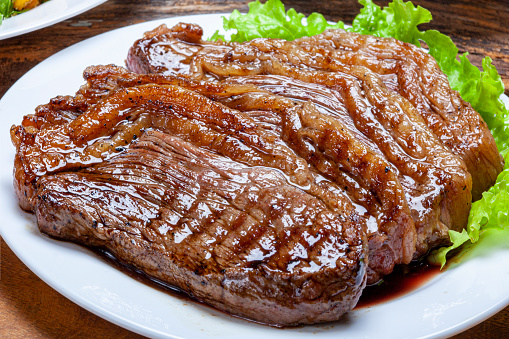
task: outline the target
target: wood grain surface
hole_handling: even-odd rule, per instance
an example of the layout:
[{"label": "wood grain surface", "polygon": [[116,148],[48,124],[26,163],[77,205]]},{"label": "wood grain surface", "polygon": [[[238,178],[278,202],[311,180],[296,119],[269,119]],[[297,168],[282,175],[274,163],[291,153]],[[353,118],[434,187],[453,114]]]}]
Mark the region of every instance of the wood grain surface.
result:
[{"label": "wood grain surface", "polygon": [[[248,1],[236,0],[197,1],[193,0],[166,1],[110,0],[88,12],[46,28],[27,34],[0,41],[0,98],[23,75],[43,60],[65,48],[86,39],[111,30],[141,22],[167,17],[191,14],[229,12],[235,9],[246,11]],[[98,317],[71,302],[48,286],[28,269],[15,255],[0,237],[1,256],[0,263],[0,337],[13,338],[134,338],[139,336]],[[484,56],[490,56],[498,69],[507,88],[509,88],[509,1],[419,1],[415,2],[433,12],[434,21],[422,27],[437,29],[453,38],[461,52],[470,52],[470,60],[479,67]],[[361,7],[355,0],[331,0],[327,1],[285,0],[286,5],[306,14],[316,11],[324,14],[327,19],[350,23]],[[509,338],[509,306],[489,319],[454,338]],[[77,89],[69,89],[69,93],[55,93],[55,95],[72,93]],[[374,1],[380,5],[385,5],[388,1]],[[2,126],[2,133],[6,133],[8,126]]]}]

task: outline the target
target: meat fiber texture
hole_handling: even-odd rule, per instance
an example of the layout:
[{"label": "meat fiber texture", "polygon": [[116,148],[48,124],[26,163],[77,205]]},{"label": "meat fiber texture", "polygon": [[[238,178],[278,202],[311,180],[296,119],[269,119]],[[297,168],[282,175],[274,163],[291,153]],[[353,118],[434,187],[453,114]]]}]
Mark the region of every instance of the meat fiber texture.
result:
[{"label": "meat fiber texture", "polygon": [[[98,89],[112,85],[105,82],[117,82],[115,86],[126,87],[151,83],[168,84],[175,84],[195,90],[217,101],[243,109],[248,105],[258,110],[245,112],[251,117],[268,133],[282,139],[286,145],[308,161],[321,174],[329,177],[349,196],[355,199],[356,208],[366,221],[368,226],[370,250],[369,255],[368,279],[376,282],[382,276],[391,272],[395,263],[404,263],[403,256],[409,263],[415,251],[416,232],[403,189],[394,170],[390,170],[390,164],[359,141],[341,123],[319,112],[313,103],[301,103],[271,94],[251,85],[230,84],[225,82],[200,82],[156,75],[120,75],[113,69],[109,72],[96,72],[97,76],[89,76],[89,81]],[[318,148],[310,143],[311,138],[317,143]],[[263,111],[270,107],[272,111]]]},{"label": "meat fiber texture", "polygon": [[[369,257],[368,284],[375,283],[398,264],[406,264],[427,254],[432,248],[449,243],[448,230],[461,231],[466,225],[473,195],[475,199],[492,184],[504,165],[492,136],[482,118],[451,88],[432,57],[416,47],[391,39],[365,37],[340,30],[330,30],[314,37],[298,39],[292,42],[274,39],[257,39],[243,43],[203,42],[201,27],[189,24],[180,24],[170,29],[162,26],[148,33],[130,49],[127,59],[128,68],[137,73],[181,76],[195,80],[205,80],[257,86],[263,94],[248,93],[216,99],[229,106],[248,113],[261,125],[277,134],[298,154],[312,164],[322,174],[344,188],[352,201],[365,208],[364,215],[368,221]],[[349,153],[339,145],[338,133],[345,140],[356,139],[349,144],[370,153],[370,163],[392,174],[381,183],[375,172],[366,169],[362,160],[352,164],[352,159],[362,159],[359,152]],[[296,119],[291,113],[291,102],[306,103],[309,113]],[[336,134],[330,133],[332,123]]]},{"label": "meat fiber texture", "polygon": [[[16,149],[14,183],[21,207],[35,213],[40,230],[53,237],[108,251],[121,261],[179,289],[195,299],[237,316],[276,326],[291,326],[336,320],[355,306],[366,283],[368,255],[366,218],[358,211],[363,208],[352,202],[340,185],[321,174],[314,166],[298,155],[275,133],[268,132],[249,115],[212,100],[216,93],[225,94],[259,92],[255,86],[208,83],[191,83],[175,78],[161,77],[161,81],[143,82],[141,77],[114,66],[89,67],[84,73],[87,83],[74,96],[58,97],[37,108],[35,114],[26,115],[20,125],[11,127],[11,137]],[[295,104],[296,112],[305,110],[305,105]]]}]

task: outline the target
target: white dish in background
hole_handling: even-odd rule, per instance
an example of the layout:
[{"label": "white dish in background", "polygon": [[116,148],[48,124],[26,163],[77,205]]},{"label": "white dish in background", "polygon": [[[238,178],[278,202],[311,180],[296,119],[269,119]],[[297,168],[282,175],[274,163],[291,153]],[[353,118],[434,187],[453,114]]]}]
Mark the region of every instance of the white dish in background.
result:
[{"label": "white dish in background", "polygon": [[105,2],[107,0],[50,0],[28,11],[3,20],[0,26],[0,40],[16,36],[49,26],[82,13]]},{"label": "white dish in background", "polygon": [[229,338],[399,338],[444,337],[460,332],[486,319],[509,304],[509,249],[501,248],[463,263],[436,276],[421,287],[404,296],[382,304],[353,311],[340,321],[323,325],[284,329],[277,329],[234,318],[205,306],[178,298],[139,282],[111,266],[91,252],[76,245],[50,239],[39,233],[33,216],[20,210],[12,185],[12,168],[15,151],[11,144],[8,130],[11,125],[20,123],[23,115],[33,112],[35,107],[58,95],[74,94],[83,83],[82,72],[89,65],[114,63],[123,66],[128,49],[144,32],[164,23],[171,26],[181,21],[198,23],[204,28],[205,36],[210,36],[221,24],[220,15],[198,15],[149,22],[127,27],[97,36],[59,52],[36,66],[11,87],[0,102],[0,160],[0,196],[2,215],[0,230],[2,237],[19,258],[37,275],[55,289],[74,302],[103,318],[147,337],[184,338],[208,337]]}]

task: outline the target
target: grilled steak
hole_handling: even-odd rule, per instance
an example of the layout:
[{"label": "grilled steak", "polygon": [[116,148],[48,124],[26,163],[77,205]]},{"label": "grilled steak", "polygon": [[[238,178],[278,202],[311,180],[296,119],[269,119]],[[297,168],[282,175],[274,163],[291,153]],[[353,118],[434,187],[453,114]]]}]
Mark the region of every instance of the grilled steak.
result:
[{"label": "grilled steak", "polygon": [[[357,202],[366,208],[363,213],[368,222],[369,258],[368,281],[375,282],[390,272],[396,263],[409,263],[415,251],[416,234],[412,216],[396,171],[391,169],[391,165],[382,157],[357,140],[342,123],[319,112],[313,104],[301,104],[280,96],[276,96],[249,85],[234,85],[222,82],[203,82],[163,76],[126,74],[124,69],[116,67],[95,67],[87,69],[86,76],[89,84],[84,90],[85,95],[93,95],[113,86],[128,87],[152,83],[165,84],[175,84],[192,89],[227,105],[244,110],[248,108],[256,108],[256,111],[246,111],[249,115],[269,132],[279,137],[297,153],[315,167],[317,171],[332,179]],[[271,111],[266,110],[270,108],[276,108]]]},{"label": "grilled steak", "polygon": [[91,79],[74,97],[59,97],[37,109],[36,114],[26,116],[21,125],[11,127],[11,136],[17,150],[15,165],[15,185],[22,207],[34,211],[41,231],[54,237],[104,249],[114,254],[118,259],[178,288],[199,300],[235,315],[274,325],[297,325],[335,320],[354,307],[366,283],[367,242],[365,218],[356,213],[358,209],[335,183],[323,177],[302,158],[297,156],[283,141],[259,127],[247,114],[230,109],[195,92],[175,85],[153,83],[130,87],[108,88],[113,84],[106,79],[102,87],[93,87]]},{"label": "grilled steak", "polygon": [[200,26],[180,23],[171,29],[161,26],[148,33],[129,50],[127,61],[130,72],[119,66],[91,66],[84,71],[85,83],[74,96],[58,96],[25,117],[20,125],[11,127],[11,138],[17,150],[14,167],[14,184],[21,208],[35,212],[40,231],[57,238],[108,251],[121,261],[178,288],[195,299],[235,315],[275,326],[317,323],[336,320],[355,306],[366,283],[375,283],[395,267],[425,255],[433,247],[449,243],[448,231],[465,228],[472,198],[478,198],[503,167],[492,136],[480,116],[452,90],[432,58],[414,47],[389,39],[366,38],[341,31],[328,31],[320,35],[291,42],[261,38],[241,44],[203,41]]},{"label": "grilled steak", "polygon": [[[197,28],[190,25],[178,25],[171,29],[159,28],[134,44],[127,58],[128,67],[135,72],[174,75],[183,75],[192,79],[208,79],[221,80],[239,84],[254,84],[267,91],[293,100],[314,102],[319,108],[320,112],[348,129],[364,146],[389,164],[388,169],[395,171],[406,198],[417,232],[416,248],[413,259],[426,254],[431,248],[448,242],[448,229],[460,230],[465,227],[470,207],[472,182],[464,161],[442,142],[427,125],[421,114],[412,103],[386,86],[378,75],[364,66],[336,62],[324,52],[310,52],[296,42],[268,39],[257,39],[240,44],[236,43],[208,42],[197,39]],[[249,106],[238,101],[253,102],[252,93],[242,97],[225,103],[238,109],[250,111],[262,106],[266,96]],[[352,200],[362,205],[371,213],[375,214],[365,198],[359,199],[356,193],[349,191]],[[398,254],[391,259],[396,263],[409,262],[412,257],[402,256],[402,251],[393,251]],[[317,168],[330,178],[331,173],[314,163]],[[192,39],[186,39],[185,30],[193,30]],[[277,109],[272,115],[281,116],[282,109]],[[370,265],[375,267],[378,260],[372,260]],[[369,282],[376,282],[376,273]],[[295,150],[309,162],[313,161]],[[384,231],[383,225],[379,222],[379,230]],[[338,158],[333,165],[338,167]]]}]

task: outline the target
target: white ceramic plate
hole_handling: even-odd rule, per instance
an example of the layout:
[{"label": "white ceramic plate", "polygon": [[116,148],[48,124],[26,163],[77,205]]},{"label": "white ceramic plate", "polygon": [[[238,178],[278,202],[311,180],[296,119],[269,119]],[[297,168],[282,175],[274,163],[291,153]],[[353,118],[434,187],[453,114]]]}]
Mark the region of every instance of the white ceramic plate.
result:
[{"label": "white ceramic plate", "polygon": [[42,62],[19,80],[5,95],[0,102],[0,189],[1,213],[0,230],[3,238],[20,259],[36,274],[56,290],[79,305],[108,320],[133,331],[150,337],[183,338],[209,337],[232,338],[398,338],[445,337],[462,331],[486,319],[509,304],[509,249],[500,248],[474,258],[440,274],[418,289],[400,298],[378,305],[353,311],[337,323],[291,329],[276,329],[237,319],[196,303],[179,299],[139,282],[107,264],[92,253],[76,245],[52,240],[40,234],[32,216],[21,211],[12,188],[12,170],[14,154],[8,131],[11,124],[19,124],[23,115],[33,112],[36,106],[59,94],[73,94],[83,82],[81,75],[86,65],[115,63],[123,66],[129,46],[145,32],[164,22],[170,26],[180,21],[199,23],[204,28],[206,36],[210,36],[216,28],[221,26],[220,15],[200,15],[149,22],[124,28],[94,37],[64,50]]},{"label": "white ceramic plate", "polygon": [[56,23],[77,15],[86,11],[106,1],[107,0],[51,0],[33,9],[18,15],[5,19],[0,26],[0,40],[23,34],[52,25]]}]

